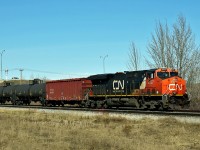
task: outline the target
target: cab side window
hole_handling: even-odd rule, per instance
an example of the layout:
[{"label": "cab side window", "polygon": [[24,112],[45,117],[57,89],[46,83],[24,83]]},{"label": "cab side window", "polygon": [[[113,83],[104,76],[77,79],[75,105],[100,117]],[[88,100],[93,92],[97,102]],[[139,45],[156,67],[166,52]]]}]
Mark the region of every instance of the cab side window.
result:
[{"label": "cab side window", "polygon": [[148,72],[147,75],[147,79],[151,79],[154,78],[154,73],[150,72]]}]

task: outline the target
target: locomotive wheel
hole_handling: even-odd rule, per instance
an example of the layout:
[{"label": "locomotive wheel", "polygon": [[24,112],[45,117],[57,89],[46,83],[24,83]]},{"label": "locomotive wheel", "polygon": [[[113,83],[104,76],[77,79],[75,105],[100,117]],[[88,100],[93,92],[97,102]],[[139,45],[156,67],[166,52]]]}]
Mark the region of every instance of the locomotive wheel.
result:
[{"label": "locomotive wheel", "polygon": [[183,106],[184,109],[189,109],[190,108],[190,104],[186,104],[184,105]]},{"label": "locomotive wheel", "polygon": [[90,108],[96,108],[95,102],[93,101],[92,101],[90,106],[92,107]]},{"label": "locomotive wheel", "polygon": [[83,102],[83,107],[88,108],[89,108],[91,107],[91,103],[93,103],[89,100]]},{"label": "locomotive wheel", "polygon": [[79,107],[84,108],[85,106],[85,102],[83,100],[79,105]]},{"label": "locomotive wheel", "polygon": [[102,108],[102,102],[101,101],[97,101],[97,108],[100,109]]},{"label": "locomotive wheel", "polygon": [[170,104],[169,108],[170,106],[170,109],[175,110],[181,110],[182,109],[182,105],[181,107],[180,105],[175,103],[176,104]]},{"label": "locomotive wheel", "polygon": [[106,102],[103,106],[103,108],[108,109],[109,108]]},{"label": "locomotive wheel", "polygon": [[16,105],[21,105],[21,101],[17,100],[19,101],[16,101]]},{"label": "locomotive wheel", "polygon": [[12,105],[16,105],[16,100],[11,100]]},{"label": "locomotive wheel", "polygon": [[158,110],[161,110],[166,111],[170,108],[164,108],[163,103],[160,103]]}]

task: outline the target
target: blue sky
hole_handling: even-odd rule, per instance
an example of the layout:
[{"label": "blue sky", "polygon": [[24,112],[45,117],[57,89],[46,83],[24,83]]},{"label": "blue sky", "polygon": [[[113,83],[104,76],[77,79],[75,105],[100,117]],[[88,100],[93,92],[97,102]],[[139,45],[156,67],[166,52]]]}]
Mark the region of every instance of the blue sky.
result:
[{"label": "blue sky", "polygon": [[[103,62],[100,56],[109,55],[105,60],[105,66],[106,72],[118,72],[127,70],[128,57],[128,53],[130,49],[130,44],[133,40],[143,56],[146,54],[146,46],[151,39],[151,33],[155,31],[156,21],[168,22],[169,26],[176,22],[177,17],[181,14],[185,16],[195,35],[197,44],[200,40],[200,21],[199,17],[200,11],[200,1],[196,0],[136,0],[56,0],[0,0],[0,52],[5,49],[6,50],[3,54],[3,70],[8,69],[8,78],[14,77],[19,77],[20,73],[18,68],[24,69],[23,73],[23,77],[27,79],[31,77],[46,77],[50,79],[55,79],[84,76],[91,74],[96,74],[103,73]],[[142,69],[148,68],[144,65]],[[3,78],[6,78],[4,71]],[[54,72],[60,74],[53,74]]]}]

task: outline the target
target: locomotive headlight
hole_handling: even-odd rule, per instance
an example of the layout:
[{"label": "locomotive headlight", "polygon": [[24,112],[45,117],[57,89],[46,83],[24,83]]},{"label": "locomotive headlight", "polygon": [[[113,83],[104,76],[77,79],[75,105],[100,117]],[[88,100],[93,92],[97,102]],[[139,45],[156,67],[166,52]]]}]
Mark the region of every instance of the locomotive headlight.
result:
[{"label": "locomotive headlight", "polygon": [[156,94],[159,94],[159,91],[156,91]]}]

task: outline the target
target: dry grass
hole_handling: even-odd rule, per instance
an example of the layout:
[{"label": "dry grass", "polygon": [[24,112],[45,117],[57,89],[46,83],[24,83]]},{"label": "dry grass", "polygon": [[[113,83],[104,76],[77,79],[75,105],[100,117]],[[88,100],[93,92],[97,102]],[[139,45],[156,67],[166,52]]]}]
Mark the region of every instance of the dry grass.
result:
[{"label": "dry grass", "polygon": [[193,110],[200,110],[200,100],[193,100],[195,101],[191,101],[190,106],[190,108],[188,109]]},{"label": "dry grass", "polygon": [[148,149],[152,150],[179,149],[200,149],[200,124],[189,124],[181,123],[176,120],[171,118],[155,120],[148,119],[134,120],[129,120],[118,117],[109,117],[108,115],[98,116],[83,116],[64,114],[34,112],[32,111],[16,111],[0,110],[0,147],[7,150],[14,149],[26,150],[29,149],[63,149],[70,150],[84,149],[91,150],[96,149],[101,150],[131,149],[131,150],[135,149],[144,150]]},{"label": "dry grass", "polygon": [[193,110],[200,110],[200,89],[199,91],[200,87],[200,84],[199,83],[197,84],[192,84],[187,86],[188,93],[190,93],[189,96],[190,100],[191,98],[191,102],[190,109]]}]

